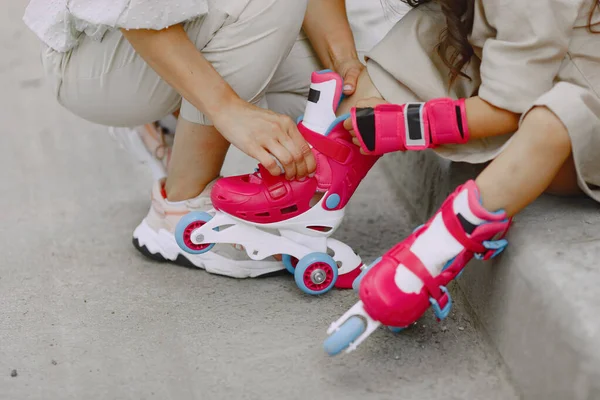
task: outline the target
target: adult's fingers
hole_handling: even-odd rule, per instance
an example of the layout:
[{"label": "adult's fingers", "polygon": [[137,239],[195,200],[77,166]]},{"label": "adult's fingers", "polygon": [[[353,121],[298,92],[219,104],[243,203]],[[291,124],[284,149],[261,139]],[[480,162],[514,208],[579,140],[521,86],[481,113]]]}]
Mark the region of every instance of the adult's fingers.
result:
[{"label": "adult's fingers", "polygon": [[308,174],[306,162],[304,161],[304,157],[301,151],[289,136],[281,139],[280,142],[290,153],[296,168],[296,178],[303,178]]},{"label": "adult's fingers", "polygon": [[247,153],[254,158],[268,170],[271,175],[276,176],[280,175],[284,172],[273,155],[263,148],[258,146]]},{"label": "adult's fingers", "polygon": [[357,86],[358,79],[361,72],[361,69],[358,67],[353,67],[348,69],[343,77],[344,84],[343,89],[344,95],[348,96],[352,95],[355,91]]},{"label": "adult's fingers", "polygon": [[297,128],[295,124],[288,128],[288,134],[294,144],[295,149],[300,153],[295,156],[300,156],[303,160],[306,167],[306,174],[310,174],[314,172],[316,168],[316,161],[313,153],[309,145]]},{"label": "adult's fingers", "polygon": [[292,155],[285,146],[278,141],[274,140],[267,144],[266,150],[276,158],[284,169],[285,175],[287,179],[292,179],[297,175],[296,165],[292,156]]}]

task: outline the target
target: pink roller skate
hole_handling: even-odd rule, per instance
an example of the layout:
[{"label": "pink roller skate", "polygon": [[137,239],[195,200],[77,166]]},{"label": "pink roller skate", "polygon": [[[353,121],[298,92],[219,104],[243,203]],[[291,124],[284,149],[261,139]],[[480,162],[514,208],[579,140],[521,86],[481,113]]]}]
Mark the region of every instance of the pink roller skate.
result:
[{"label": "pink roller skate", "polygon": [[361,155],[358,147],[352,144],[351,136],[342,123],[349,115],[336,118],[335,112],[342,98],[342,79],[334,72],[327,70],[312,74],[310,91],[304,118],[299,120],[298,128],[310,145],[317,161],[317,169],[314,175],[303,180],[287,181],[284,176],[273,176],[261,165],[251,174],[220,179],[213,188],[211,198],[216,211],[213,216],[197,214],[193,229],[182,229],[186,236],[183,241],[189,242],[191,247],[215,243],[231,243],[243,246],[251,259],[260,260],[272,255],[282,254],[284,265],[294,275],[296,283],[306,294],[323,294],[335,286],[339,288],[351,288],[352,283],[359,274],[362,263],[360,257],[347,245],[330,237],[342,222],[345,207],[361,181],[379,157]]},{"label": "pink roller skate", "polygon": [[418,228],[409,236],[364,270],[355,283],[361,301],[357,303],[328,329],[328,338],[324,344],[325,350],[332,356],[344,350],[351,352],[381,324],[400,330],[417,321],[431,305],[438,320],[446,318],[450,311],[452,301],[446,285],[461,273],[466,264],[474,257],[485,260],[492,258],[502,252],[508,243],[504,238],[511,222],[504,211],[489,212],[481,204],[478,188],[474,181],[468,181],[447,198],[439,210],[426,224]]}]

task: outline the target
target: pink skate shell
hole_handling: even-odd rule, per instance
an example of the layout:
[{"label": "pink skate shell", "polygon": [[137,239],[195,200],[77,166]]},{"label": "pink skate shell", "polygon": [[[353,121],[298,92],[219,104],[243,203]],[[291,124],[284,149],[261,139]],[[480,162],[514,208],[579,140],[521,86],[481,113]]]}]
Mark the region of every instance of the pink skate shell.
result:
[{"label": "pink skate shell", "polygon": [[[406,327],[418,320],[430,306],[429,297],[434,298],[443,309],[449,300],[446,294],[440,290],[440,286],[445,286],[459,274],[476,253],[484,253],[490,251],[481,244],[485,240],[491,240],[501,234],[503,236],[509,228],[510,221],[504,212],[490,213],[480,204],[478,190],[474,181],[468,181],[448,197],[438,212],[422,227],[387,252],[378,263],[371,268],[361,281],[359,295],[364,304],[364,308],[371,317],[385,325],[399,327]],[[432,277],[419,260],[410,250],[411,245],[428,227],[440,211],[446,226],[452,235],[466,247],[452,262],[449,266],[436,277]],[[470,208],[477,216],[489,222],[477,227],[470,237],[466,234],[453,210],[453,200],[461,190],[468,190]],[[400,290],[395,283],[396,268],[402,264],[420,278],[424,284],[419,293],[406,293]]]}]

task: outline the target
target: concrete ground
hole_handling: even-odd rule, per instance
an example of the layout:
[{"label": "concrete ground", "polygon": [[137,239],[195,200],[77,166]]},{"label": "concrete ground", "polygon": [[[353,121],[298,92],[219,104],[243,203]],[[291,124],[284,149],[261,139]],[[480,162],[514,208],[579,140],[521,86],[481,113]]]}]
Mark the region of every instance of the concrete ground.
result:
[{"label": "concrete ground", "polygon": [[[149,262],[131,247],[131,232],[149,208],[150,173],[115,145],[104,129],[76,118],[55,103],[40,66],[37,40],[20,21],[26,1],[3,0],[0,18],[0,86],[1,147],[0,246],[0,395],[1,399],[275,399],[508,399],[517,398],[502,362],[458,293],[453,314],[447,321],[438,324],[429,312],[418,325],[398,336],[381,329],[353,354],[329,359],[321,348],[327,326],[357,300],[352,292],[335,291],[321,297],[303,295],[289,276],[250,280],[235,280],[207,274],[203,271]],[[348,242],[369,262],[409,231],[408,216],[379,166],[356,193],[338,238]],[[377,207],[372,207],[372,193],[378,193]]]}]

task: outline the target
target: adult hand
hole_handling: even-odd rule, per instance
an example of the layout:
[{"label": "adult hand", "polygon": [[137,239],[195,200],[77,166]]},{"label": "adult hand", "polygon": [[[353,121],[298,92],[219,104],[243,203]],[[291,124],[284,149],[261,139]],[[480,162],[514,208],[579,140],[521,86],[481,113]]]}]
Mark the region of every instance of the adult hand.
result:
[{"label": "adult hand", "polygon": [[[374,108],[380,104],[388,104],[390,103],[380,98],[374,97],[363,99],[357,101],[355,108]],[[356,137],[356,133],[353,128],[352,121],[351,117],[344,120],[344,128],[349,131],[352,136],[352,140],[355,145],[360,147],[360,142]],[[361,148],[361,153],[364,154],[363,150]]]},{"label": "adult hand", "polygon": [[341,60],[337,60],[333,62],[333,68],[342,78],[344,83],[343,90],[344,95],[349,96],[355,92],[359,76],[365,67],[357,58],[353,57]]},{"label": "adult hand", "polygon": [[[313,154],[308,144],[298,130],[295,123],[287,116],[257,107],[242,100],[236,99],[213,119],[213,123],[219,132],[232,144],[245,153],[259,161],[272,175],[276,176],[284,172],[287,179],[302,178],[313,172],[316,168],[316,162]],[[283,172],[277,162],[278,160],[284,170]]]}]

